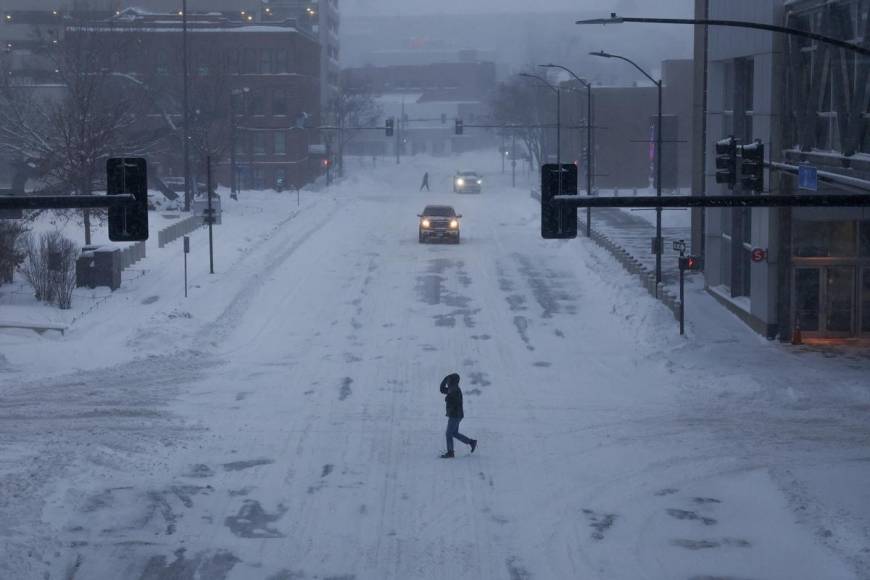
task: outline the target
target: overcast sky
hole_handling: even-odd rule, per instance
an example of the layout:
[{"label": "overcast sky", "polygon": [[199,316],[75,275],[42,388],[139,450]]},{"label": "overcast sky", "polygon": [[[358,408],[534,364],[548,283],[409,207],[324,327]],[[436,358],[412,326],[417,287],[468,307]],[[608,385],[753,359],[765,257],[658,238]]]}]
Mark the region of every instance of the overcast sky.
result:
[{"label": "overcast sky", "polygon": [[662,15],[666,14],[681,17],[690,16],[693,10],[694,1],[690,0],[541,0],[534,2],[527,0],[342,0],[341,9],[343,13],[355,15],[360,14],[388,13],[393,14],[410,14],[481,12],[527,12],[533,10],[537,12],[546,11],[601,11],[603,17],[613,11],[627,15]]}]

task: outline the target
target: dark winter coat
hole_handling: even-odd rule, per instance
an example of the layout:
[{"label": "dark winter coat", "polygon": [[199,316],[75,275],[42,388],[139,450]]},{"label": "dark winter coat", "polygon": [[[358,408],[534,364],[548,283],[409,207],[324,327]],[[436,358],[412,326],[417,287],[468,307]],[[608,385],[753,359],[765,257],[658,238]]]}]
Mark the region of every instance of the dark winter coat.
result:
[{"label": "dark winter coat", "polygon": [[448,377],[445,377],[440,386],[441,393],[446,395],[445,399],[446,407],[446,416],[452,418],[464,418],[462,391],[457,384],[449,384]]}]

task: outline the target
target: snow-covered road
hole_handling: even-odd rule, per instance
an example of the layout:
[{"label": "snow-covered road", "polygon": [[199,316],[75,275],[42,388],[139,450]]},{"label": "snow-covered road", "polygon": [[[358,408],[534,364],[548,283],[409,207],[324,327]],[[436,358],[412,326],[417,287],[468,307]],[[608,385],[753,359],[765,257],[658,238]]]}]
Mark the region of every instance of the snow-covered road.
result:
[{"label": "snow-covered road", "polygon": [[[200,275],[189,301],[168,291],[178,273],[157,275],[164,292],[144,317],[133,312],[121,349],[99,365],[56,361],[76,351],[65,339],[31,340],[55,372],[41,377],[37,356],[10,355],[0,396],[0,578],[271,579],[712,579],[850,579],[870,577],[870,384],[870,360],[860,353],[818,353],[781,347],[754,336],[702,294],[692,295],[690,338],[678,338],[673,319],[600,249],[587,240],[548,242],[539,239],[538,213],[526,189],[511,189],[492,161],[477,157],[474,169],[487,170],[485,194],[417,193],[418,178],[428,169],[435,189],[446,193],[457,161],[417,158],[397,167],[358,168],[340,185],[309,200],[300,213],[282,205],[245,251],[214,276]],[[444,446],[444,403],[437,386],[445,373],[461,373],[466,415],[461,431],[481,441],[474,456],[458,443],[456,460],[437,459]],[[462,245],[418,245],[415,218],[425,203],[452,203],[464,216]],[[106,322],[69,334],[98,351]],[[142,298],[161,290],[143,281]]]}]

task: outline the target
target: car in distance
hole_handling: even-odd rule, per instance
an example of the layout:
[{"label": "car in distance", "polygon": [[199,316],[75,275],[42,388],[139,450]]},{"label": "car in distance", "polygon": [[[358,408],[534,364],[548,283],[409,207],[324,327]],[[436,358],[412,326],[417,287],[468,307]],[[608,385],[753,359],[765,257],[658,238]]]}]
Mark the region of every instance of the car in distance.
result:
[{"label": "car in distance", "polygon": [[425,243],[431,240],[442,240],[451,242],[455,244],[460,243],[461,215],[456,213],[453,207],[449,206],[435,205],[431,205],[425,207],[422,213],[418,214],[419,222],[419,243]]},{"label": "car in distance", "polygon": [[477,172],[459,172],[454,176],[453,185],[453,191],[456,193],[481,193],[483,181],[482,177]]}]

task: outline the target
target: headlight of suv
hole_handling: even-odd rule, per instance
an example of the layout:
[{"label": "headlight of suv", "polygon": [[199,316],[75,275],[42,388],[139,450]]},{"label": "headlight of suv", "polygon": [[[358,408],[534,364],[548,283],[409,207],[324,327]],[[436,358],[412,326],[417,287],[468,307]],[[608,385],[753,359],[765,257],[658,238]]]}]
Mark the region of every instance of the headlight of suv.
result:
[{"label": "headlight of suv", "polygon": [[429,228],[430,226],[431,225],[429,220],[427,219],[423,219],[421,222],[422,227],[425,228]]},{"label": "headlight of suv", "polygon": [[464,186],[465,182],[464,179],[460,178],[456,180],[456,184],[459,186]]},{"label": "headlight of suv", "polygon": [[454,220],[451,220],[450,225],[449,223],[451,229],[456,229],[459,227],[459,223],[458,220]]},{"label": "headlight of suv", "polygon": [[480,180],[478,180],[477,183],[478,185],[482,185],[483,181],[482,179]]}]

